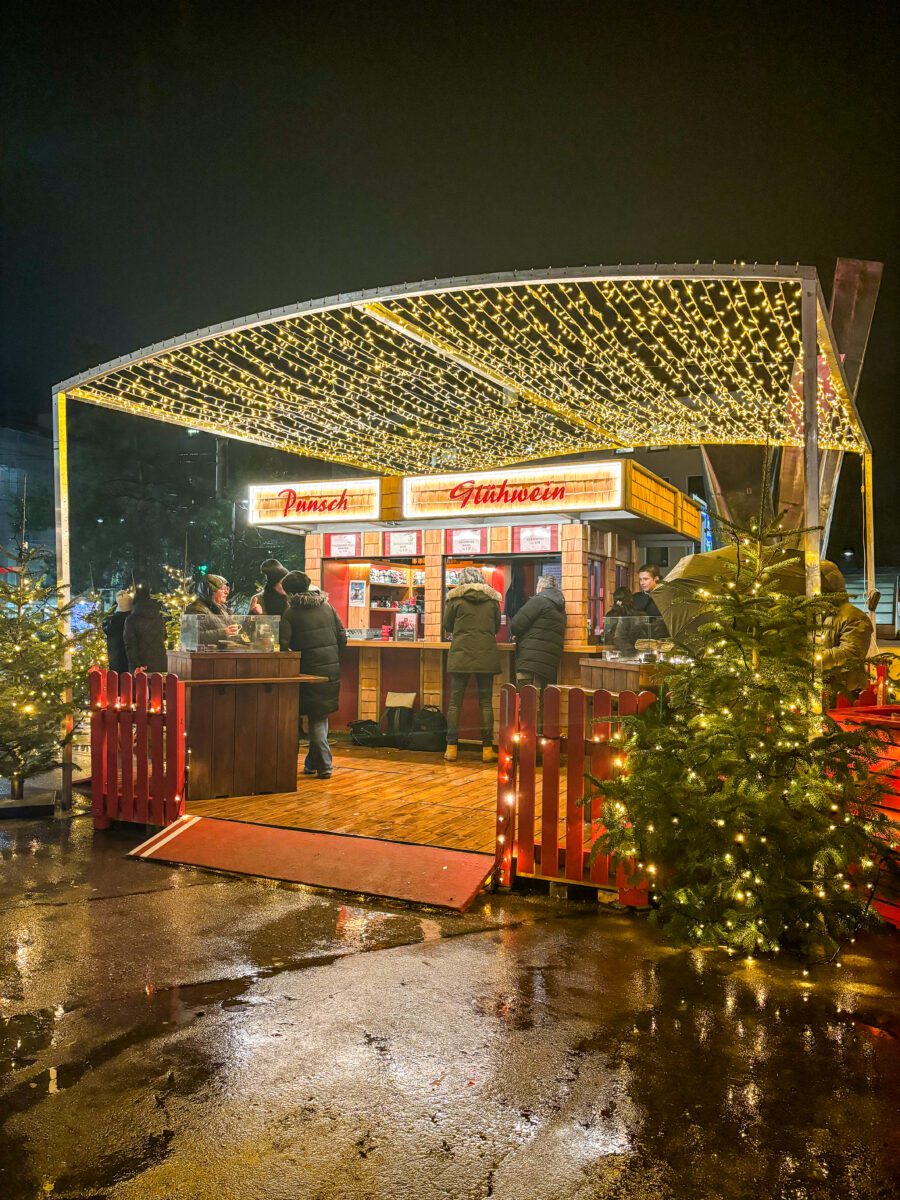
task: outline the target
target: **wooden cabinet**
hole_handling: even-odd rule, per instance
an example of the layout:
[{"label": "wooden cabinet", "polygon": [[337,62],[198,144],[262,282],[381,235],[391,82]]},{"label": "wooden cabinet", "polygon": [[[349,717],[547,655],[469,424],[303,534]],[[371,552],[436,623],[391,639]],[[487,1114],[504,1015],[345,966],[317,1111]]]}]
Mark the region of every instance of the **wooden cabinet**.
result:
[{"label": "wooden cabinet", "polygon": [[299,653],[290,652],[270,653],[169,651],[167,668],[186,683],[186,726],[188,750],[188,800],[272,792],[295,792],[297,783],[299,700]]}]

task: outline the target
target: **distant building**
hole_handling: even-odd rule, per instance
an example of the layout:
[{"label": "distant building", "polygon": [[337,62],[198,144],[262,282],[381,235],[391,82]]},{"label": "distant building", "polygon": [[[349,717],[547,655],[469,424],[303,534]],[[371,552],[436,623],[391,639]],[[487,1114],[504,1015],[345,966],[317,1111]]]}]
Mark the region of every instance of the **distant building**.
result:
[{"label": "distant building", "polygon": [[[36,498],[39,493],[45,499],[52,494],[53,480],[52,447],[50,438],[42,434],[22,431],[0,426],[0,545],[11,550],[19,534],[19,506],[27,478],[28,488]],[[30,521],[27,532],[29,542],[33,545],[54,546],[54,531],[52,527],[35,527]]]},{"label": "distant building", "polygon": [[[617,451],[616,456],[631,458],[694,499],[708,503],[709,495],[700,446],[666,446]],[[643,535],[637,538],[643,561],[659,566],[662,576],[676,564],[682,556],[709,548],[672,534],[661,533],[654,535]]]}]

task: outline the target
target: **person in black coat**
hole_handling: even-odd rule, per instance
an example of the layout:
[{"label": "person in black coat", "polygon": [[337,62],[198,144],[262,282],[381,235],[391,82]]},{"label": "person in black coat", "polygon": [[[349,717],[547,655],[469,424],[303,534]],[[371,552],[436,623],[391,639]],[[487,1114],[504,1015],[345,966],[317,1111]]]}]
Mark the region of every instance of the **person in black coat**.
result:
[{"label": "person in black coat", "polygon": [[283,587],[283,581],[289,572],[277,559],[267,559],[260,565],[260,571],[266,581],[263,590],[252,597],[249,608],[249,615],[282,616],[287,609],[288,599]]},{"label": "person in black coat", "polygon": [[126,590],[122,590],[117,593],[117,609],[103,621],[103,628],[106,635],[108,660],[108,668],[121,674],[128,672],[129,667],[124,638],[124,627],[132,608],[133,598],[132,593]]},{"label": "person in black coat", "polygon": [[166,623],[159,602],[151,596],[147,590],[139,587],[136,591],[133,606],[124,626],[124,638],[130,672],[142,669],[148,672],[163,672],[167,671],[166,639],[167,635]]},{"label": "person in black coat", "polygon": [[287,610],[280,620],[280,649],[301,652],[300,668],[302,673],[324,676],[328,682],[300,685],[300,713],[309,719],[309,748],[303,772],[325,780],[332,775],[332,756],[328,740],[328,716],[338,709],[340,682],[340,653],[347,643],[346,631],[324,592],[310,590],[310,577],[302,572],[289,572],[282,582],[289,601]]},{"label": "person in black coat", "polygon": [[649,622],[645,616],[636,616],[631,593],[626,587],[619,587],[614,591],[612,608],[605,614],[603,630],[604,644],[615,646],[619,653],[627,658],[636,656],[636,640],[647,636]]},{"label": "person in black coat", "polygon": [[239,626],[234,620],[227,605],[229,586],[226,578],[213,574],[207,574],[198,584],[195,597],[185,610],[185,615],[198,616],[197,642],[200,647],[210,646],[215,648],[220,641],[226,641],[239,632]]},{"label": "person in black coat", "polygon": [[550,683],[556,681],[563,648],[566,625],[565,599],[553,576],[545,575],[538,580],[536,593],[517,611],[510,624],[510,631],[516,642],[516,685],[534,684],[541,692]]}]

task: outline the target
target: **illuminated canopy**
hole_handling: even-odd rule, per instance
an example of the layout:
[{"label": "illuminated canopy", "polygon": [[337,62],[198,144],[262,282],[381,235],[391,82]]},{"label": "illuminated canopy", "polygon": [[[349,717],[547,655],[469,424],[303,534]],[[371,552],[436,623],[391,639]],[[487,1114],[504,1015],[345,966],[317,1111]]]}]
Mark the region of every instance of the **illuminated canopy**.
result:
[{"label": "illuminated canopy", "polygon": [[846,383],[814,267],[672,266],[532,271],[444,280],[367,291],[290,306],[204,329],[140,350],[57,385],[54,390],[78,400],[387,474],[490,468],[566,454],[628,446],[679,444],[803,444],[801,297],[804,288],[815,288],[818,359],[818,445],[823,449],[866,451],[868,444]]}]

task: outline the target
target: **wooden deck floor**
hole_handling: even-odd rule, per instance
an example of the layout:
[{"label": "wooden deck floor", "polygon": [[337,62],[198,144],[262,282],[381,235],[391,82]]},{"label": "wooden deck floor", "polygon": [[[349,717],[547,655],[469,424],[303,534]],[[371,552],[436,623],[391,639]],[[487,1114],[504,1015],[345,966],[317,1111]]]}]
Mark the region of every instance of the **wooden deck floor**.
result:
[{"label": "wooden deck floor", "polygon": [[448,765],[440,754],[364,749],[338,743],[334,748],[334,774],[329,781],[299,775],[296,792],[199,801],[187,806],[188,814],[295,828],[322,831],[493,853],[496,816],[496,764],[482,764],[476,751],[461,749],[458,763]]}]

